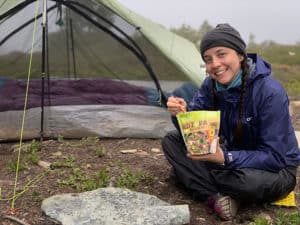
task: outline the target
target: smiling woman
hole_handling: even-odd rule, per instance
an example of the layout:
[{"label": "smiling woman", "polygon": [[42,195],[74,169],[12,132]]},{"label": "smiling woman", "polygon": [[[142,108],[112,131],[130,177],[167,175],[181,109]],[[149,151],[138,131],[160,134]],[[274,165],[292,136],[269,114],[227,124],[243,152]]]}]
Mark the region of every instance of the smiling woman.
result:
[{"label": "smiling woman", "polygon": [[[189,193],[195,198],[206,201],[223,220],[231,220],[236,216],[240,202],[256,202],[269,203],[287,196],[294,188],[296,184],[296,176],[297,168],[300,164],[300,154],[295,133],[289,113],[289,100],[285,91],[281,84],[270,76],[271,72],[271,65],[256,54],[246,54],[246,45],[237,30],[228,24],[220,24],[204,35],[200,45],[200,52],[205,63],[208,76],[194,96],[192,101],[188,104],[182,99],[172,97],[168,99],[167,106],[177,130],[167,134],[162,141],[162,146],[167,159],[173,167],[173,177],[184,186]],[[221,110],[221,123],[218,147],[215,153],[198,156],[189,154],[186,148],[175,116],[180,112],[191,111],[202,111],[205,110]]]}]

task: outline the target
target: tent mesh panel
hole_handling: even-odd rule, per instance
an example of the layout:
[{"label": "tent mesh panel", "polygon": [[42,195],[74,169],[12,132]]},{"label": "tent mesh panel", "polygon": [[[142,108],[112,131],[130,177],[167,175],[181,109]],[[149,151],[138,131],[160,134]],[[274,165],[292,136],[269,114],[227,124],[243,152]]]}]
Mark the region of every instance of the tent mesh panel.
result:
[{"label": "tent mesh panel", "polygon": [[[48,9],[54,8],[48,11],[47,35],[46,58],[46,74],[52,78],[57,78],[61,79],[104,78],[126,80],[150,80],[152,79],[142,63],[135,54],[117,40],[94,24],[70,8],[52,1],[48,1]],[[75,4],[71,5],[87,16],[95,23],[103,27],[120,39],[131,48],[135,50],[140,56],[144,53],[155,74],[159,80],[186,80],[185,76],[172,64],[134,27],[102,5],[90,0],[83,1],[73,1],[84,5],[87,9]],[[5,77],[22,79],[26,78],[28,71],[30,54],[34,29],[34,23],[32,22],[25,26],[5,41],[0,47],[0,77]],[[9,34],[34,18],[36,3],[35,1],[18,12],[14,15],[1,21],[0,32],[0,43]],[[34,44],[33,60],[31,70],[31,78],[37,78],[41,77],[42,63],[42,15],[37,21]],[[135,45],[121,32],[117,30],[113,25],[120,29],[136,43],[142,51],[142,54]],[[112,23],[112,25],[106,22],[98,16],[103,17]],[[40,4],[39,14],[42,14],[42,0]]]}]

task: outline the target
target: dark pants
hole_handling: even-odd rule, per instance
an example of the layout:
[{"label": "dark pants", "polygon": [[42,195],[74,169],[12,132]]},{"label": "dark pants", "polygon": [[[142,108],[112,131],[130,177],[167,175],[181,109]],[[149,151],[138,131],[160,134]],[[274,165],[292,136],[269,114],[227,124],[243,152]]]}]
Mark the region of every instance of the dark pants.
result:
[{"label": "dark pants", "polygon": [[212,163],[194,160],[193,160],[185,156],[187,152],[181,135],[176,131],[171,131],[162,139],[162,145],[164,153],[168,161],[172,165],[177,179],[188,192],[190,192],[195,199],[205,200],[209,196],[219,193],[230,196],[233,198],[243,201],[270,202],[285,196],[293,190],[296,184],[296,168],[285,168],[276,173],[267,171],[249,168],[229,170],[222,166]]}]

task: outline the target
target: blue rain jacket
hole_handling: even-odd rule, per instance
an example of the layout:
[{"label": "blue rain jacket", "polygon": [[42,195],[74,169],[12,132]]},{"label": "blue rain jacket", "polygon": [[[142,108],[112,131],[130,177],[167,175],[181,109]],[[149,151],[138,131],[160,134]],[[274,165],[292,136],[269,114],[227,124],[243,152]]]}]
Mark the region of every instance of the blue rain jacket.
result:
[{"label": "blue rain jacket", "polygon": [[[297,141],[289,113],[289,102],[287,94],[281,84],[270,76],[271,72],[271,65],[255,54],[248,54],[248,59],[250,66],[250,74],[247,80],[247,90],[244,105],[244,111],[242,121],[243,130],[242,139],[239,146],[235,146],[234,137],[233,133],[237,125],[241,90],[241,86],[234,87],[224,91],[216,92],[217,102],[217,107],[221,112],[221,129],[225,139],[225,143],[222,147],[226,161],[225,167],[229,169],[248,168],[252,168],[266,170],[275,172],[285,167],[297,167],[300,163],[300,156]],[[212,106],[211,78],[207,76],[200,88],[195,94],[188,107],[188,111],[197,110],[210,110]],[[176,127],[179,128],[175,116],[172,119]]]}]

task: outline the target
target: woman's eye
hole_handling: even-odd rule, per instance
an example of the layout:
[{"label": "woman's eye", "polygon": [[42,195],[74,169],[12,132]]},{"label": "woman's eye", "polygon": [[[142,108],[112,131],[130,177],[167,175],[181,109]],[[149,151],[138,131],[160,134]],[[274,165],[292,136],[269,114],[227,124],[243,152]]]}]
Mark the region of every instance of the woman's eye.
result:
[{"label": "woman's eye", "polygon": [[205,64],[207,64],[211,63],[212,60],[210,59],[205,59]]},{"label": "woman's eye", "polygon": [[223,57],[227,54],[224,53],[220,53],[219,52],[218,57]]}]

